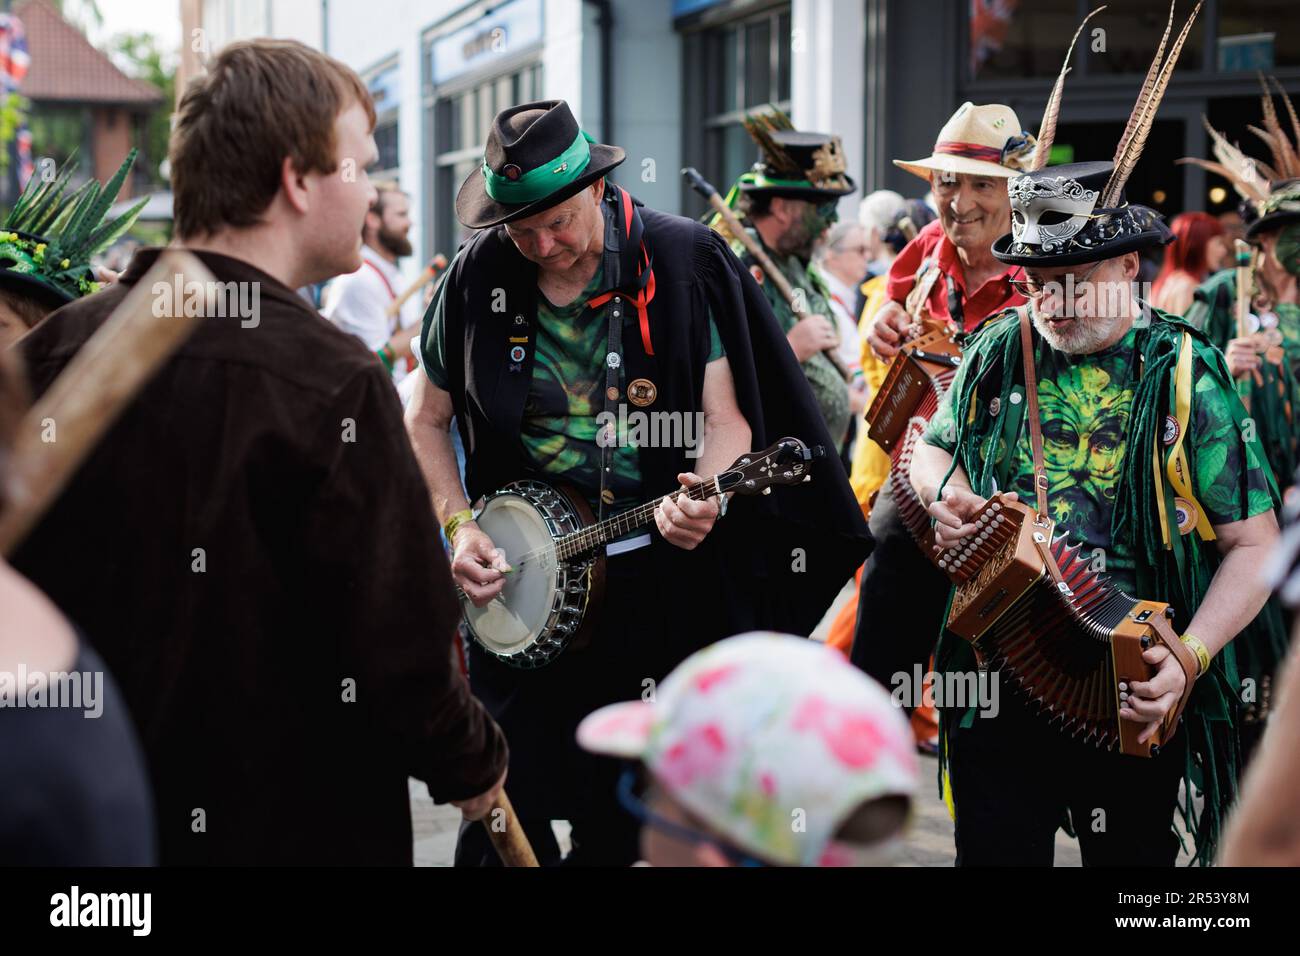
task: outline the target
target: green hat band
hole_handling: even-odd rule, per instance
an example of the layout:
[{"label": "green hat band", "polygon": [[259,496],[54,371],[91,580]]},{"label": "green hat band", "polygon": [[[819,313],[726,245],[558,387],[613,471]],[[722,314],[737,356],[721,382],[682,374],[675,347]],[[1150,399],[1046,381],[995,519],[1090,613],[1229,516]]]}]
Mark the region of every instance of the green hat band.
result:
[{"label": "green hat band", "polygon": [[579,178],[590,162],[589,144],[596,141],[581,130],[571,145],[556,158],[540,167],[525,172],[514,179],[493,172],[484,160],[482,170],[488,195],[495,201],[515,205],[529,203],[546,198]]}]

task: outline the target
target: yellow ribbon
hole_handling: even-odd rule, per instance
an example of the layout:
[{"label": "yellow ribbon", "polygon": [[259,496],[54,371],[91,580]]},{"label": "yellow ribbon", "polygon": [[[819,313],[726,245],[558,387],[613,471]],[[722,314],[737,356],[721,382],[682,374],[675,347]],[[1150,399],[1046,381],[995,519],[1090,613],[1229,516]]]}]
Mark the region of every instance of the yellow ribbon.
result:
[{"label": "yellow ribbon", "polygon": [[[1197,516],[1196,530],[1203,541],[1215,540],[1216,536],[1203,508],[1194,495],[1190,475],[1190,466],[1183,444],[1188,434],[1192,399],[1192,339],[1185,332],[1182,336],[1176,372],[1175,399],[1175,413],[1178,424],[1178,435],[1166,460],[1166,473],[1179,496],[1184,498],[1195,507]],[[1164,525],[1163,506],[1161,510],[1162,528]]]}]

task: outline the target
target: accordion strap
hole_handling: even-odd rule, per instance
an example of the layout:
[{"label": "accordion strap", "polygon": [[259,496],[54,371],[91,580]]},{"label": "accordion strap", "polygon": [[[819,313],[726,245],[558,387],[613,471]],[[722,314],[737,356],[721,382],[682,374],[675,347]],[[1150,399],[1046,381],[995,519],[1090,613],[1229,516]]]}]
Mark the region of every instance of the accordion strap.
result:
[{"label": "accordion strap", "polygon": [[1033,346],[1030,321],[1027,306],[1021,306],[1017,310],[1019,316],[1022,348],[1022,355],[1033,460],[1034,486],[1036,499],[1036,523],[1043,526],[1049,523],[1047,491],[1048,483],[1045,468]]}]

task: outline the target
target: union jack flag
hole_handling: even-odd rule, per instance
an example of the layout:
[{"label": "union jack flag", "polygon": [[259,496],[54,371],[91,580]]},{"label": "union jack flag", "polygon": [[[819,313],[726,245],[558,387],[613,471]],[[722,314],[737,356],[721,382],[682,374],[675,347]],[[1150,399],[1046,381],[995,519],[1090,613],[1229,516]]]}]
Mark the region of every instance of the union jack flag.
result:
[{"label": "union jack flag", "polygon": [[[16,91],[27,74],[31,60],[28,49],[24,26],[19,18],[11,14],[0,14],[0,94],[7,96]],[[19,189],[24,188],[34,171],[31,133],[24,122],[16,137],[15,150],[18,165]]]}]

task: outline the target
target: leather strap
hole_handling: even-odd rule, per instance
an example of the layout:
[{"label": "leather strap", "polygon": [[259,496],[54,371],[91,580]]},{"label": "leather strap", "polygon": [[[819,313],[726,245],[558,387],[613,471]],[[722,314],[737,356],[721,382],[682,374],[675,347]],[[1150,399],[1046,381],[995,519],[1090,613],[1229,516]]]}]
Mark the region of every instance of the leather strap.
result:
[{"label": "leather strap", "polygon": [[[622,295],[615,291],[608,314],[607,329],[607,352],[605,356],[606,374],[605,380],[604,409],[607,414],[607,429],[616,429],[613,423],[619,420],[618,408],[620,376],[622,360],[621,350],[622,342]],[[604,520],[611,479],[615,445],[619,437],[615,430],[613,435],[607,434],[601,450],[601,465],[597,514],[598,520]]]},{"label": "leather strap", "polygon": [[914,325],[919,326],[924,318],[923,311],[928,304],[931,291],[942,274],[942,270],[936,265],[930,265],[922,274],[905,299],[904,308],[912,319]]},{"label": "leather strap", "polygon": [[1036,524],[1043,525],[1049,522],[1047,489],[1048,481],[1045,470],[1041,427],[1031,326],[1027,307],[1022,306],[1017,309],[1020,321],[1021,343],[1033,462],[1034,483],[1037,511]]},{"label": "leather strap", "polygon": [[1185,675],[1185,685],[1181,697],[1165,717],[1166,739],[1172,734],[1188,702],[1200,672],[1199,662],[1194,652],[1175,634],[1172,638],[1161,629],[1157,633],[1161,641],[1172,653]]}]

